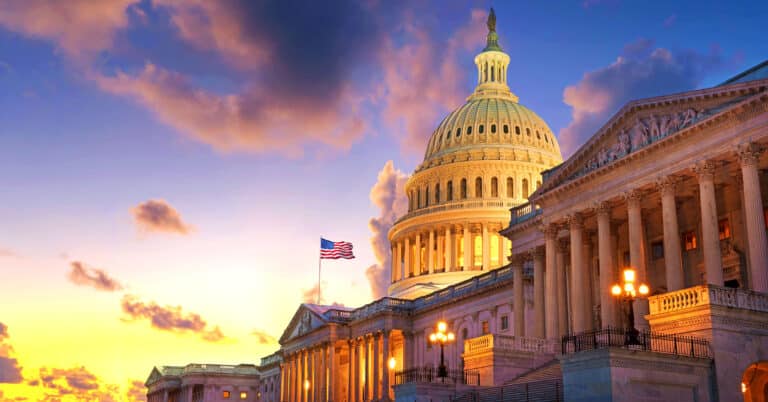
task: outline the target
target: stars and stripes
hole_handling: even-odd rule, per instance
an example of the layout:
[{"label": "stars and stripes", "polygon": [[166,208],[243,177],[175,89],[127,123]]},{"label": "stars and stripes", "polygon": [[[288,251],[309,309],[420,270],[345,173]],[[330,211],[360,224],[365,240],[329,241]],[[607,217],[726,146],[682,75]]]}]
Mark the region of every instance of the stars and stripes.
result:
[{"label": "stars and stripes", "polygon": [[347,259],[353,259],[354,257],[352,250],[353,247],[351,243],[342,241],[336,242],[321,238],[320,259],[338,259],[342,258]]}]

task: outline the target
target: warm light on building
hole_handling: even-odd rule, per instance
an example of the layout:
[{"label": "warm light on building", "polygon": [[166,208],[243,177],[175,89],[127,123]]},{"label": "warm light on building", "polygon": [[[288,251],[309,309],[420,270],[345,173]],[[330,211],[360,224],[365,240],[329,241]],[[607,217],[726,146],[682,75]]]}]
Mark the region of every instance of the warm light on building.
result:
[{"label": "warm light on building", "polygon": [[309,380],[305,380],[304,384],[304,388],[305,390],[309,390],[310,386],[310,384]]},{"label": "warm light on building", "polygon": [[397,363],[395,358],[393,357],[391,357],[388,362],[388,365],[391,370],[394,370],[396,367],[396,363]]}]

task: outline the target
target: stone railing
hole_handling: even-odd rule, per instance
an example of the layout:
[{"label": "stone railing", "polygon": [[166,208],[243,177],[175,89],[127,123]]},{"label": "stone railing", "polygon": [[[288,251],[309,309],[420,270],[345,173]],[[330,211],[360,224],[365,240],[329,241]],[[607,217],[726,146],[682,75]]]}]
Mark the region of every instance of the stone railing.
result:
[{"label": "stone railing", "polygon": [[267,366],[280,363],[282,362],[282,356],[278,353],[274,353],[270,355],[262,358],[261,358],[260,362],[260,366]]},{"label": "stone railing", "polygon": [[190,364],[185,366],[183,370],[184,374],[205,373],[235,374],[259,374],[258,369],[252,365],[234,365],[212,364]]},{"label": "stone railing", "polygon": [[514,336],[494,334],[488,334],[482,336],[466,340],[464,347],[465,353],[476,353],[494,350],[528,352],[554,354],[558,345],[555,341],[539,338]]},{"label": "stone railing", "polygon": [[680,311],[704,305],[713,305],[751,310],[764,312],[768,312],[768,294],[741,289],[727,288],[714,285],[702,285],[649,297],[650,314],[660,314]]},{"label": "stone railing", "polygon": [[510,226],[514,226],[515,225],[526,221],[542,213],[542,209],[536,205],[529,202],[510,209],[511,213]]},{"label": "stone railing", "polygon": [[398,219],[395,224],[399,223],[407,219],[414,217],[443,211],[459,209],[484,208],[509,208],[515,204],[511,201],[506,201],[502,199],[488,199],[484,200],[480,199],[466,199],[464,200],[447,202],[410,211]]}]

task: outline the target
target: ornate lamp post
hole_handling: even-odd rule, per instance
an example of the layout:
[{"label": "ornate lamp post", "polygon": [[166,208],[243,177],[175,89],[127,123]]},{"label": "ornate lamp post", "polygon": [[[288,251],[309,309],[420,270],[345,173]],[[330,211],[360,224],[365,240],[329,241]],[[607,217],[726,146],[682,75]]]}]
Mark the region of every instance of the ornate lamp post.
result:
[{"label": "ornate lamp post", "polygon": [[439,321],[437,324],[436,331],[430,334],[429,339],[432,344],[439,343],[440,347],[440,365],[438,369],[438,376],[444,380],[445,377],[447,377],[447,369],[444,362],[444,344],[447,342],[452,342],[456,339],[454,333],[447,331],[447,324],[443,321]]},{"label": "ornate lamp post", "polygon": [[633,268],[628,268],[623,271],[623,284],[614,284],[611,290],[612,295],[616,297],[620,300],[628,302],[628,311],[627,315],[629,328],[625,340],[625,345],[637,345],[641,344],[638,339],[639,331],[635,328],[634,321],[634,312],[633,308],[634,300],[639,297],[644,297],[650,292],[647,284],[641,283],[636,287],[636,272]]}]

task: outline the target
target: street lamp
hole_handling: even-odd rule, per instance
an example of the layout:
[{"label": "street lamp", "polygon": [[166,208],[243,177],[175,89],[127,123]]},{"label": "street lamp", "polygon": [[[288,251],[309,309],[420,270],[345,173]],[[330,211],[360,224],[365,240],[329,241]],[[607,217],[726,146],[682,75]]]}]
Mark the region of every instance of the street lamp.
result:
[{"label": "street lamp", "polygon": [[625,340],[625,345],[629,345],[633,344],[637,345],[641,344],[638,338],[639,331],[635,328],[634,321],[634,313],[633,306],[634,300],[638,297],[648,296],[649,290],[647,284],[641,283],[636,287],[636,272],[633,268],[628,268],[623,271],[623,284],[614,284],[611,290],[612,295],[623,301],[627,301],[629,307],[627,315],[629,328]]},{"label": "street lamp", "polygon": [[456,339],[454,333],[447,331],[447,324],[443,321],[439,321],[437,324],[436,331],[430,334],[429,339],[432,344],[439,343],[440,347],[440,365],[438,369],[438,376],[444,380],[445,377],[447,377],[447,369],[444,362],[444,344],[447,342],[452,342]]}]

